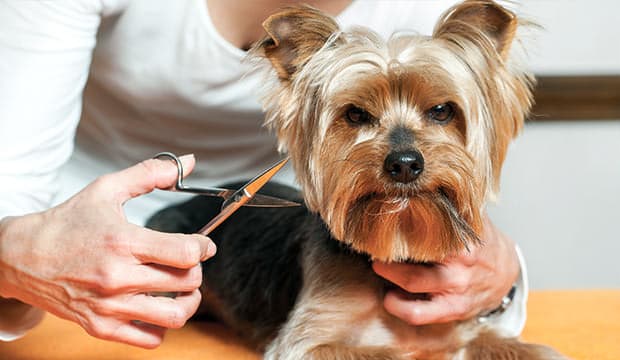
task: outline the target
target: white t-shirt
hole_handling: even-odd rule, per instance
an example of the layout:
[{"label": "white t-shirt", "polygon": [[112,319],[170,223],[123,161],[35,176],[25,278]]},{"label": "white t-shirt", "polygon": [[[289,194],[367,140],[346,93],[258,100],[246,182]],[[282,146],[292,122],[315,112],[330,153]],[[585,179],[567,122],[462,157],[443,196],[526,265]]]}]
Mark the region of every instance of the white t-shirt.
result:
[{"label": "white t-shirt", "polygon": [[[205,0],[69,0],[65,1],[9,0],[0,2],[0,217],[25,214],[46,209],[74,194],[99,175],[120,170],[163,151],[170,151],[177,154],[194,153],[197,159],[196,169],[190,177],[204,185],[215,185],[227,181],[250,178],[279,159],[274,136],[263,128],[259,89],[264,77],[243,60],[246,53],[227,42],[217,31],[211,22]],[[336,19],[344,29],[356,25],[368,26],[386,37],[397,30],[414,30],[424,34],[430,34],[439,15],[456,1],[452,0],[365,0],[352,2]],[[184,200],[179,194],[157,192],[128,202],[125,208],[129,220],[141,224],[152,213],[174,201]],[[38,321],[31,311],[22,324],[0,324],[0,339],[10,339],[21,335]],[[513,306],[516,315],[506,323],[508,333],[519,334],[524,322],[524,294],[520,290],[522,306]],[[288,169],[279,175],[280,180],[290,184],[295,183],[292,171]]]}]

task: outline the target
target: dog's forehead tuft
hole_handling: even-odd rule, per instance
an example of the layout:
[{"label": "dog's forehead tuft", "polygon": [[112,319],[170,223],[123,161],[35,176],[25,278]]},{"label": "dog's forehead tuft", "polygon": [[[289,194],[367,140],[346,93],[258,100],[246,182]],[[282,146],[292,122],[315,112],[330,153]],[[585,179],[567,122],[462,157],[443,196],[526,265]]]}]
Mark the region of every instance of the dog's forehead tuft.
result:
[{"label": "dog's forehead tuft", "polygon": [[406,67],[400,60],[396,58],[393,58],[388,61],[387,69],[388,73],[392,74],[397,77],[403,75],[407,72],[407,68]]}]

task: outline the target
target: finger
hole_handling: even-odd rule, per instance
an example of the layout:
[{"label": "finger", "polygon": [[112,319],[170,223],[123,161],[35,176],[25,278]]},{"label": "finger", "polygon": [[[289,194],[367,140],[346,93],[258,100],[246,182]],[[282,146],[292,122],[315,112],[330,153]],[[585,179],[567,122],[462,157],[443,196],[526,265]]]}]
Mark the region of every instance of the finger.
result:
[{"label": "finger", "polygon": [[427,265],[400,263],[392,263],[374,262],[372,265],[374,271],[380,276],[406,290],[412,293],[430,293],[452,291],[461,291],[462,284],[466,284],[467,271],[459,271],[453,267],[450,272],[446,265]]},{"label": "finger", "polygon": [[124,298],[118,298],[107,303],[102,311],[104,315],[111,314],[115,314],[127,320],[135,320],[165,328],[181,328],[186,322],[197,310],[201,300],[201,295],[198,289],[191,292],[179,293],[175,298],[163,296],[152,296],[144,294],[140,294],[132,296],[128,299]]},{"label": "finger", "polygon": [[131,252],[135,258],[144,264],[152,263],[184,269],[192,268],[202,261],[206,260],[211,257],[216,253],[216,246],[211,239],[203,235],[197,234],[174,234],[164,233],[135,226],[136,232],[133,237],[135,240],[132,244]]},{"label": "finger", "polygon": [[124,279],[117,288],[108,289],[112,294],[131,293],[164,292],[190,292],[200,287],[202,283],[202,269],[200,263],[189,269],[180,269],[154,264],[147,265],[138,265],[131,269],[130,275],[126,275]]},{"label": "finger", "polygon": [[161,344],[167,329],[149,324],[141,324],[128,321],[121,321],[117,319],[108,319],[99,323],[105,325],[100,325],[94,328],[88,328],[86,329],[89,334],[100,339],[114,341],[144,348],[149,349],[155,348]]},{"label": "finger", "polygon": [[406,292],[401,289],[394,289],[387,293],[384,300],[384,306],[386,310],[393,315],[412,325],[422,325],[444,323],[467,319],[474,315],[471,310],[471,303],[466,297],[450,295],[443,296],[443,295],[434,296],[429,300],[417,300],[414,295]]},{"label": "finger", "polygon": [[[157,188],[162,189],[166,189],[172,187],[176,182],[178,175],[178,169],[176,165],[173,161],[158,159],[150,159],[141,162],[131,167],[113,174],[107,175],[123,190],[116,193],[120,198],[119,200],[123,202],[140,195],[148,193]],[[195,157],[191,154],[179,157],[183,167],[184,177],[191,172],[195,165]]]}]

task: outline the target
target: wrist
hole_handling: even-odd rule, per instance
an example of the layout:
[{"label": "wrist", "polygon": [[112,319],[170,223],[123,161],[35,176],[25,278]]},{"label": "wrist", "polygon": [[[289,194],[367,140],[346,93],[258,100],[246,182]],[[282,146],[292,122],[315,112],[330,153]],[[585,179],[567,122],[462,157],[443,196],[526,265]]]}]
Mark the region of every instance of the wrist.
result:
[{"label": "wrist", "polygon": [[7,216],[0,219],[0,302],[4,304],[14,300],[9,300],[12,296],[8,280],[9,273],[10,271],[8,265],[8,257],[10,257],[10,251],[9,247],[10,239],[10,227],[15,217]]},{"label": "wrist", "polygon": [[0,298],[10,299],[13,298],[19,299],[18,293],[19,271],[21,259],[31,254],[32,250],[24,241],[28,237],[26,233],[32,226],[32,224],[25,223],[26,218],[32,217],[29,215],[24,215],[22,216],[8,216],[0,219]]}]

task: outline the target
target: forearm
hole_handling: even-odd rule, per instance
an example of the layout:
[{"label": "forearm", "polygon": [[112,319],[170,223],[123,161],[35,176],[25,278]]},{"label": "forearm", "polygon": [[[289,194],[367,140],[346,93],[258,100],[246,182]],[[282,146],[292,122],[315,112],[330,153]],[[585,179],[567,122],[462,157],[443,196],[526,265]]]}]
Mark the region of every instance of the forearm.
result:
[{"label": "forearm", "polygon": [[[0,182],[0,340],[10,340],[20,336],[39,322],[43,315],[42,311],[18,301],[20,290],[27,289],[33,285],[18,275],[20,267],[28,269],[24,262],[31,257],[22,232],[29,229],[16,229],[8,216],[19,216],[47,209],[50,205],[56,189],[58,170],[72,152],[73,135],[79,119],[81,104],[81,93],[87,78],[101,12],[106,9],[97,8],[98,1],[85,0],[68,2],[46,2],[30,1],[0,2],[0,78],[2,82],[0,89],[0,163],[2,170]],[[20,244],[23,256],[15,254]]]},{"label": "forearm", "polygon": [[9,285],[7,279],[10,275],[10,271],[6,265],[6,261],[3,255],[7,256],[10,239],[9,218],[0,219],[0,341],[9,341],[14,340],[22,336],[29,330],[36,326],[42,319],[44,315],[44,311],[24,303],[12,297],[16,294],[12,291],[13,286]]}]

